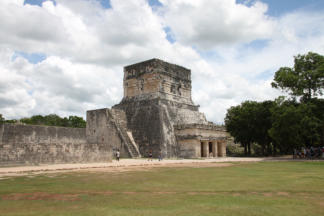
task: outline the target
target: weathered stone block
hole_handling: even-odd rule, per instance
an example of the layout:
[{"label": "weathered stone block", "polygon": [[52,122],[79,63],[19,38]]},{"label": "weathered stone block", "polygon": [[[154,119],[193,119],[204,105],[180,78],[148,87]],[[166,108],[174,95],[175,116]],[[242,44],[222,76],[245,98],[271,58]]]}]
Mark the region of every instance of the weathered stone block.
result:
[{"label": "weathered stone block", "polygon": [[86,137],[86,128],[68,128],[60,127],[40,126],[13,124],[0,124],[0,164],[8,164],[27,163],[31,164],[48,163],[62,163],[85,162],[110,161],[112,158],[110,149],[103,145],[88,143]]}]

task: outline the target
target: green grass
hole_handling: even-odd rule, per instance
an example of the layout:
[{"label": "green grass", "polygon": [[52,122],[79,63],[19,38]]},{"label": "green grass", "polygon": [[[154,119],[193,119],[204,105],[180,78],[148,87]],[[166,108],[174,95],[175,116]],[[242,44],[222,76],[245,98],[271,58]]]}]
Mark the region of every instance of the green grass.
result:
[{"label": "green grass", "polygon": [[97,215],[148,215],[152,216],[167,215],[245,215],[249,216],[258,215],[293,215],[324,215],[324,162],[262,162],[260,163],[236,163],[231,167],[184,168],[155,168],[144,171],[124,172],[76,172],[17,177],[0,180],[0,215],[53,215],[57,216],[64,215],[92,216]]}]

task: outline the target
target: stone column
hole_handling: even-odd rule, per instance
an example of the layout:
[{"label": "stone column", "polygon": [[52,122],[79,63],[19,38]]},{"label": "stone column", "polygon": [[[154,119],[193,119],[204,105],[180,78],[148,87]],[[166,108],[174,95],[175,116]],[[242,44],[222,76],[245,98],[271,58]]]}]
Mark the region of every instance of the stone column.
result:
[{"label": "stone column", "polygon": [[221,153],[222,150],[221,145],[221,141],[217,141],[217,150],[218,154],[217,152],[218,157],[222,157],[222,151]]},{"label": "stone column", "polygon": [[209,150],[208,147],[208,141],[203,141],[203,157],[208,157]]},{"label": "stone column", "polygon": [[217,141],[213,141],[212,143],[212,147],[213,157],[217,157],[218,156],[217,153],[218,152],[217,149]]},{"label": "stone column", "polygon": [[222,144],[222,157],[226,157],[226,141],[223,141]]},{"label": "stone column", "polygon": [[218,156],[221,157],[225,157],[226,155],[226,142],[224,141],[218,141]]}]

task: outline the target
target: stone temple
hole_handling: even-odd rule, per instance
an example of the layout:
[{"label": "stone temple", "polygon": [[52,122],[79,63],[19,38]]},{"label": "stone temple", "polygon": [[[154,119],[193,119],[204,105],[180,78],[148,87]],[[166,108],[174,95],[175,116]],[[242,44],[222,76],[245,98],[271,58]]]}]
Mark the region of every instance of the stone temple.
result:
[{"label": "stone temple", "polygon": [[[168,63],[158,59],[152,59],[124,67],[124,96],[122,100],[119,104],[113,106],[111,110],[106,109],[106,113],[112,113],[105,118],[108,119],[115,119],[125,137],[123,144],[119,147],[115,145],[115,149],[121,149],[125,157],[133,157],[146,156],[148,152],[152,152],[154,157],[158,157],[161,153],[163,157],[195,158],[204,157],[222,157],[226,155],[226,139],[228,135],[223,127],[217,126],[206,120],[205,115],[198,110],[199,106],[194,104],[191,97],[191,71],[183,67],[173,64]],[[102,110],[94,110],[87,113],[87,121],[92,125],[91,121],[97,112],[102,112]]]},{"label": "stone temple", "polygon": [[87,111],[87,128],[68,128],[44,126],[9,124],[0,124],[0,164],[30,163],[64,163],[110,161],[118,148],[122,157],[146,157],[150,151],[154,157],[177,158],[226,157],[226,142],[228,135],[224,128],[207,121],[204,114],[199,111],[199,107],[193,103],[191,96],[191,71],[183,67],[156,59],[152,59],[124,67],[124,96],[120,103],[109,109],[107,108]]}]

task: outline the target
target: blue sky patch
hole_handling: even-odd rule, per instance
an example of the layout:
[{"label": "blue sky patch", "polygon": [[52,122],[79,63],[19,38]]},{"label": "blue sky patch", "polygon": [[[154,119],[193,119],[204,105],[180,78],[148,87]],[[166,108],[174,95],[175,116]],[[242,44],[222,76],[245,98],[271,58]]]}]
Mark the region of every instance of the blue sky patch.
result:
[{"label": "blue sky patch", "polygon": [[[24,4],[36,5],[41,6],[43,2],[48,1],[46,0],[24,0]],[[96,0],[99,1],[103,8],[111,8],[110,0]],[[55,3],[53,4],[56,5],[56,4],[55,0],[49,0]]]},{"label": "blue sky patch", "polygon": [[250,47],[251,48],[258,50],[262,49],[268,45],[269,41],[270,40],[255,40],[251,42],[247,44],[246,43],[246,48]]},{"label": "blue sky patch", "polygon": [[111,5],[110,0],[98,0],[102,6],[102,7],[107,9],[111,8]]},{"label": "blue sky patch", "polygon": [[[45,0],[24,0],[24,6],[25,4],[36,5],[41,6],[43,2],[47,1]],[[49,0],[51,1],[55,4],[53,5],[56,5],[56,1],[54,0]]]},{"label": "blue sky patch", "polygon": [[[324,8],[324,1],[322,0],[285,0],[281,1],[275,0],[261,0],[261,2],[266,3],[268,6],[268,10],[267,14],[273,16],[280,16],[285,13],[300,9],[307,10],[323,10]],[[251,6],[255,1],[240,0],[236,0],[237,3],[246,4],[247,6]]]},{"label": "blue sky patch", "polygon": [[197,49],[196,51],[198,52],[200,56],[201,56],[205,59],[209,61],[212,61],[214,63],[224,63],[225,61],[224,57],[216,50],[210,50],[204,51]]},{"label": "blue sky patch", "polygon": [[48,57],[45,54],[41,53],[28,53],[17,51],[13,54],[12,58],[13,62],[17,57],[21,57],[25,58],[29,62],[33,64],[36,64],[45,60]]},{"label": "blue sky patch", "polygon": [[162,6],[161,2],[158,0],[148,0],[149,5],[152,7],[158,7]]},{"label": "blue sky patch", "polygon": [[257,76],[253,77],[253,79],[257,81],[258,80],[268,80],[273,78],[275,70],[268,69],[270,70],[263,71],[263,72],[258,74]]},{"label": "blue sky patch", "polygon": [[166,34],[166,36],[167,40],[171,43],[174,43],[175,42],[175,38],[173,37],[171,28],[169,27],[165,27],[163,28]]}]

